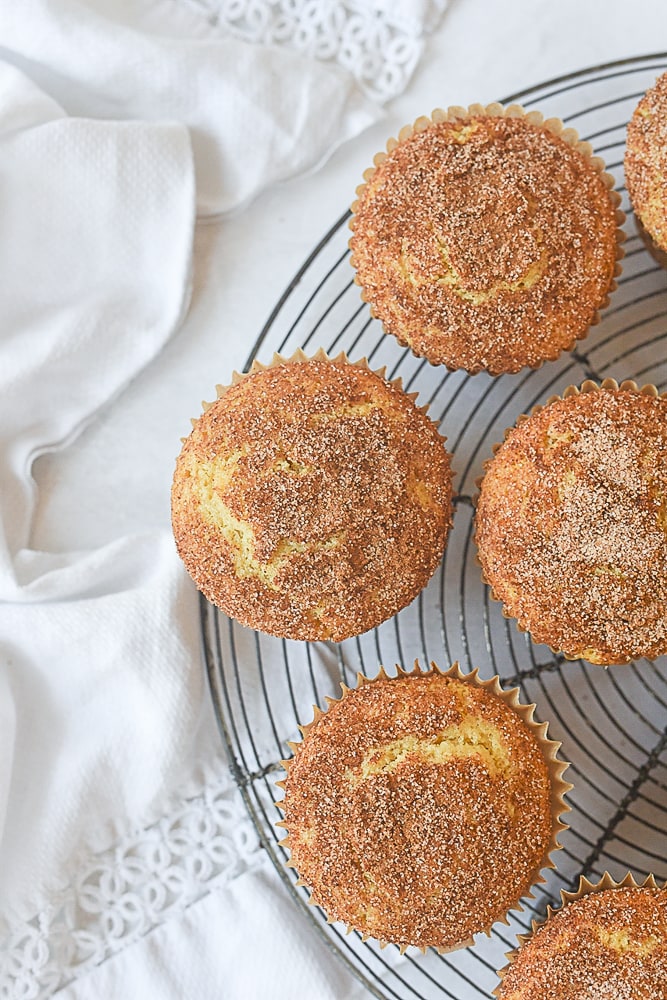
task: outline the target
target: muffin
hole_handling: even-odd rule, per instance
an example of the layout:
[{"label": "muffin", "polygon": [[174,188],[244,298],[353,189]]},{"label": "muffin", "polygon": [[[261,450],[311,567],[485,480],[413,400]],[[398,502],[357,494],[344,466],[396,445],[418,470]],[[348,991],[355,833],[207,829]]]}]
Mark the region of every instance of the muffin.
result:
[{"label": "muffin", "polygon": [[343,698],[329,703],[325,714],[316,709],[313,722],[302,728],[303,739],[285,765],[283,812],[291,865],[311,891],[311,902],[322,907],[330,921],[339,921],[384,943],[447,951],[472,943],[473,934],[491,929],[541,879],[540,869],[553,866],[549,858],[562,828],[563,794],[571,787],[561,778],[566,766],[555,758],[559,745],[546,738],[547,725],[533,722],[533,706],[520,706],[516,691],[502,692],[498,680],[480,681],[476,672],[463,675],[456,664],[444,674],[435,665],[427,672],[415,671],[390,677],[382,670],[372,682],[360,675],[357,689],[343,688]]},{"label": "muffin", "polygon": [[588,143],[578,142],[575,131],[537,113],[496,104],[436,111],[402,130],[367,172],[352,209],[351,259],[365,300],[390,334],[429,362],[474,373],[485,370],[493,375],[537,366],[571,348],[598,319],[619,272],[622,213],[616,210],[621,200]]},{"label": "muffin", "polygon": [[639,887],[631,875],[617,884],[607,873],[597,886],[582,878],[578,894],[563,893],[563,906],[556,912],[550,911],[546,923],[534,927],[533,934],[524,938],[521,947],[510,956],[510,964],[499,974],[503,980],[494,993],[501,1000],[534,1000],[538,997],[560,1000],[663,1000],[667,997],[667,890],[658,888],[652,875]]},{"label": "muffin", "polygon": [[640,100],[628,125],[625,156],[624,161],[627,190],[634,209],[639,230],[647,245],[663,266],[667,263],[667,72],[659,77],[655,84]]},{"label": "muffin", "polygon": [[667,651],[667,401],[650,385],[640,390],[633,381],[618,384],[610,378],[600,385],[587,380],[580,389],[572,387],[518,421],[486,464],[477,502],[475,529],[479,560],[494,597],[503,602],[505,614],[517,619],[520,628],[570,659],[581,658],[599,664],[625,663],[643,656],[653,658]]},{"label": "muffin", "polygon": [[332,360],[322,352],[311,359],[299,352],[290,360],[276,356],[270,366],[255,365],[245,376],[239,376],[196,421],[177,461],[172,490],[172,522],[177,548],[188,572],[207,599],[243,625],[277,636],[301,640],[341,640],[373,628],[411,602],[430,579],[442,556],[451,520],[451,461],[436,426],[397,381],[389,382],[362,362],[353,365],[342,355]]}]

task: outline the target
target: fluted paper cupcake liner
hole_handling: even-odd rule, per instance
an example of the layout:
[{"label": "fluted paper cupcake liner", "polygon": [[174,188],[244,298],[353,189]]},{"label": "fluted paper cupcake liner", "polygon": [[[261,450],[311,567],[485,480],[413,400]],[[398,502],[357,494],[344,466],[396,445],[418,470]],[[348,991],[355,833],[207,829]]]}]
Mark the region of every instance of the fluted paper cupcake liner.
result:
[{"label": "fluted paper cupcake liner", "polygon": [[[351,688],[341,683],[342,695],[340,699],[326,698],[326,710],[313,706],[314,720],[298,727],[303,737],[300,743],[287,742],[294,756],[281,762],[288,776],[276,784],[287,793],[290,768],[309,735],[331,708],[354,694],[360,687],[416,676],[426,677],[436,674],[445,678],[452,678],[474,688],[485,690],[505,704],[518,718],[535,739],[549,773],[551,825],[551,836],[538,862],[518,890],[516,899],[506,910],[494,914],[490,920],[482,922],[472,933],[489,935],[495,922],[509,923],[508,916],[512,910],[522,911],[521,899],[533,898],[532,888],[546,880],[541,872],[555,867],[552,855],[562,846],[559,841],[560,834],[568,827],[562,817],[570,808],[564,797],[573,786],[563,778],[569,764],[558,757],[560,742],[547,738],[548,722],[538,723],[534,718],[535,704],[522,704],[519,698],[519,688],[503,689],[497,675],[487,680],[480,679],[478,669],[464,674],[456,662],[448,670],[442,670],[434,663],[424,672],[415,661],[414,670],[407,671],[396,665],[396,676],[389,676],[381,665],[378,675],[372,678],[358,673],[356,687]],[[446,953],[474,944],[473,936],[466,936],[446,946],[434,946],[437,952]],[[394,942],[403,953],[412,943],[424,953],[427,947],[414,942],[391,940],[377,937],[380,947]],[[311,905],[323,906],[307,880],[299,873],[296,885],[309,887]],[[290,850],[290,836],[288,823],[281,820],[276,825],[289,831],[280,844]],[[371,936],[348,922],[346,931],[358,930],[364,940]],[[322,907],[329,923],[337,919],[326,914],[326,908]],[[285,812],[285,800],[276,804]],[[295,868],[295,864],[290,860],[286,865]]]}]

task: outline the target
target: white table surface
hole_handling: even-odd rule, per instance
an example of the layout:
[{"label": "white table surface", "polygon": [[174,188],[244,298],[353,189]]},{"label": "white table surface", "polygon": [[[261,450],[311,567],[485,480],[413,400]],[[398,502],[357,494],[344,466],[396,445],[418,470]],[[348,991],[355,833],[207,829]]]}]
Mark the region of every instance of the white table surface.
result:
[{"label": "white table surface", "polygon": [[[309,176],[296,178],[264,193],[235,217],[199,224],[196,229],[193,300],[184,324],[163,353],[62,452],[39,458],[34,469],[40,497],[31,540],[31,547],[55,551],[97,547],[125,534],[169,526],[169,488],[180,437],[189,432],[189,418],[199,413],[201,398],[212,398],[214,383],[228,381],[234,367],[240,368],[272,308],[301,262],[354,197],[354,190],[374,153],[404,124],[439,106],[493,101],[558,75],[621,58],[667,50],[667,13],[663,0],[606,0],[516,0],[499,4],[491,0],[452,0],[406,91],[391,103],[384,120],[334,153],[325,165]],[[242,976],[225,996],[226,1000],[250,1000],[259,995],[272,997],[260,968],[246,963]],[[96,981],[99,997],[112,987],[103,978]],[[347,973],[341,974],[341,991],[347,986]],[[155,946],[169,949],[168,936]],[[72,496],[79,507],[72,517]]]}]

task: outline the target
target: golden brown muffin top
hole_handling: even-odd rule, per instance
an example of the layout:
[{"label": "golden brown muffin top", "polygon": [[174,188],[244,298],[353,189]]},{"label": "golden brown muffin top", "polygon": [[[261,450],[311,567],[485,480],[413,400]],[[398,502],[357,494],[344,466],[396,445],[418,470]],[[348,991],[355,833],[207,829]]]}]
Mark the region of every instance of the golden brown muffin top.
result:
[{"label": "golden brown muffin top", "polygon": [[352,260],[363,295],[388,332],[432,363],[469,371],[512,372],[555,358],[585,334],[612,287],[618,253],[615,204],[601,174],[588,157],[544,125],[535,125],[524,117],[474,115],[468,118],[431,122],[396,145],[370,175],[353,209]]},{"label": "golden brown muffin top", "polygon": [[553,846],[552,792],[549,767],[534,730],[496,692],[435,671],[380,678],[347,692],[309,725],[286,770],[284,812],[292,863],[326,914],[382,941],[448,950],[461,945],[502,917],[533,885]]},{"label": "golden brown muffin top", "polygon": [[569,903],[552,915],[520,949],[504,972],[497,996],[503,1000],[632,1000],[667,1000],[667,891],[646,887],[620,887],[591,893]]},{"label": "golden brown muffin top", "polygon": [[402,389],[364,367],[340,361],[310,359],[255,371],[234,384],[198,419],[178,458],[172,490],[172,523],[178,551],[195,582],[209,600],[243,624],[279,636],[308,640],[341,640],[374,627],[409,603],[427,583],[442,557],[451,515],[451,474],[448,454],[435,425]]},{"label": "golden brown muffin top", "polygon": [[629,388],[598,388],[552,401],[511,430],[485,470],[476,513],[476,538],[484,576],[505,609],[534,638],[569,656],[604,664],[627,662],[643,656],[654,657],[667,652],[667,400]]},{"label": "golden brown muffin top", "polygon": [[647,231],[660,249],[667,252],[667,73],[664,73],[639,102],[628,125],[625,160],[625,171],[628,193],[636,213]]}]

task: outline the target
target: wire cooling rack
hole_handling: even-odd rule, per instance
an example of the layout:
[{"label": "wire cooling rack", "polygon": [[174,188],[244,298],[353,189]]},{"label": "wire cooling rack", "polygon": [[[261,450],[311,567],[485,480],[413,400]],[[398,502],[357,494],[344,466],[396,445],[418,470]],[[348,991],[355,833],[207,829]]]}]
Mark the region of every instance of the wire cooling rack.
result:
[{"label": "wire cooling rack", "polygon": [[[580,662],[567,662],[518,632],[482,584],[472,541],[474,483],[494,445],[522,412],[586,378],[631,378],[667,390],[667,276],[654,262],[637,234],[625,190],[622,169],[626,124],[640,97],[667,68],[667,53],[609,64],[563,77],[505,99],[565,120],[603,157],[623,197],[628,237],[621,281],[601,322],[573,352],[537,370],[496,378],[433,368],[387,337],[361,301],[349,262],[347,212],[316,246],[276,305],[250,356],[269,361],[274,351],[290,355],[298,346],[312,354],[320,345],[330,353],[345,350],[353,361],[365,355],[375,369],[386,364],[388,378],[400,377],[440,423],[454,457],[456,497],[454,523],[441,566],[421,595],[407,608],[374,631],[339,644],[286,642],[242,628],[201,599],[201,621],[205,657],[215,709],[234,775],[263,844],[294,899],[313,929],[375,996],[387,1000],[477,1000],[490,997],[506,952],[563,888],[573,889],[581,873],[596,878],[607,868],[618,879],[627,872],[667,880],[667,658],[605,669]],[[380,666],[410,665],[416,660],[446,667],[457,659],[465,670],[477,666],[483,678],[499,673],[504,687],[520,686],[522,700],[537,702],[537,717],[550,723],[550,737],[563,741],[562,755],[572,763],[569,826],[555,859],[558,867],[507,924],[497,923],[490,937],[480,936],[473,947],[446,956],[409,950],[403,957],[393,945],[384,949],[337,924],[328,924],[320,909],[307,905],[308,891],[294,885],[297,875],[285,865],[288,853],[277,844],[285,832],[276,828],[280,760],[290,755],[286,740],[299,740],[297,724],[311,721],[313,703],[325,707],[324,696],[339,697],[341,680],[352,686],[357,670],[373,676]]]}]

